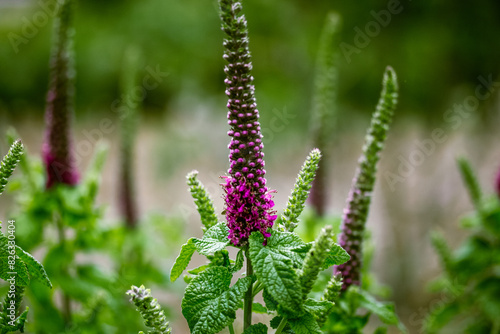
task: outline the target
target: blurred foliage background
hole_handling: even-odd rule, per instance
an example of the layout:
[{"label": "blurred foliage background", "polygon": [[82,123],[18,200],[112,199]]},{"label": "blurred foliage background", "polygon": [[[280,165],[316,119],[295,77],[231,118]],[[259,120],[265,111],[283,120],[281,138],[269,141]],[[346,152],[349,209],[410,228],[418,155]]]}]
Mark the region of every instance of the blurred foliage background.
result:
[{"label": "blurred foliage background", "polygon": [[[452,245],[457,245],[463,236],[457,229],[457,218],[471,209],[453,160],[459,153],[468,156],[480,175],[485,191],[492,191],[493,175],[500,164],[499,135],[500,41],[500,1],[480,0],[474,2],[370,0],[349,1],[243,0],[244,11],[248,19],[257,98],[264,132],[270,184],[278,190],[276,204],[283,206],[299,167],[309,149],[311,100],[317,47],[326,12],[334,10],[343,17],[339,48],[338,120],[330,180],[331,212],[340,213],[351,182],[365,129],[378,97],[383,70],[389,63],[398,72],[400,86],[400,102],[382,162],[370,220],[376,251],[374,270],[380,280],[391,287],[401,318],[413,333],[421,328],[423,314],[441,297],[425,292],[426,283],[440,273],[429,240],[429,232],[437,227],[445,231]],[[216,0],[196,0],[174,1],[150,0],[77,1],[75,46],[76,60],[76,146],[87,137],[83,132],[99,128],[99,122],[106,118],[117,120],[116,101],[120,100],[119,81],[124,52],[129,45],[137,45],[142,51],[142,79],[155,71],[162,73],[156,88],[143,90],[143,121],[139,131],[137,177],[139,202],[143,211],[155,209],[165,212],[179,211],[191,223],[190,231],[199,231],[184,181],[185,174],[195,167],[221,209],[218,177],[227,167],[225,106],[222,40]],[[52,31],[53,0],[0,0],[0,134],[11,124],[17,127],[30,152],[36,155],[40,148]],[[433,129],[444,128],[447,140],[438,146],[400,182],[390,186],[384,171],[397,172],[402,157],[406,160],[419,146],[415,144],[431,137]],[[480,76],[494,81],[480,91],[493,93],[470,112],[457,129],[452,129],[444,114],[456,105],[463,105],[467,97],[475,96]],[[115,132],[100,134],[112,143],[112,152],[106,168],[101,200],[110,206],[109,215],[115,214],[117,151]],[[360,46],[359,31],[365,32],[380,13],[392,6],[399,8],[377,32],[369,33]],[[276,129],[265,128],[274,119],[287,127]],[[357,47],[358,52],[346,55],[341,46]],[[91,154],[81,154],[83,167]]]}]

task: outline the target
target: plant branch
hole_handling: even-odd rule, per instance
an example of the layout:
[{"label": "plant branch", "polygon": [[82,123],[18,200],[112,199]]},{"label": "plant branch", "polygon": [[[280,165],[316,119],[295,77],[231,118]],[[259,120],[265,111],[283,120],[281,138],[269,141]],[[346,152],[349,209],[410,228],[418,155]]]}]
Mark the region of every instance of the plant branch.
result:
[{"label": "plant branch", "polygon": [[276,334],[280,334],[283,330],[285,327],[287,323],[287,318],[285,317],[283,317],[275,333]]}]

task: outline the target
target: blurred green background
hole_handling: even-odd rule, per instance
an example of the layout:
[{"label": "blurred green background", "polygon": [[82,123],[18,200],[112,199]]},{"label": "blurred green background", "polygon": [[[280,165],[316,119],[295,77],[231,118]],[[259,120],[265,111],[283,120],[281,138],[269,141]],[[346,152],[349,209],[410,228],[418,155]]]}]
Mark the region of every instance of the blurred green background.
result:
[{"label": "blurred green background", "polygon": [[[243,0],[244,12],[248,18],[257,98],[263,126],[270,185],[278,190],[276,205],[282,209],[301,163],[310,147],[310,114],[316,55],[319,37],[327,11],[337,11],[342,17],[341,44],[335,47],[339,54],[338,119],[330,171],[330,213],[341,213],[361,147],[364,132],[379,95],[381,76],[386,65],[392,65],[398,74],[400,83],[400,102],[382,161],[369,224],[376,246],[375,271],[381,282],[390,286],[402,319],[412,332],[418,333],[423,315],[440,297],[425,293],[426,282],[438,275],[439,269],[428,239],[429,231],[437,227],[445,231],[452,245],[457,245],[463,236],[457,229],[457,218],[471,209],[454,163],[456,155],[466,155],[478,171],[485,190],[491,193],[493,176],[500,164],[499,133],[500,43],[500,1],[480,0],[474,2],[440,1],[355,1]],[[227,167],[225,104],[221,32],[216,1],[108,0],[78,1],[75,17],[76,89],[76,145],[86,138],[84,131],[98,130],[101,119],[117,120],[116,101],[120,99],[119,82],[124,52],[131,43],[142,50],[142,79],[153,69],[162,73],[157,87],[146,90],[143,103],[143,119],[138,138],[137,165],[138,196],[142,211],[157,209],[168,213],[180,210],[191,224],[189,231],[199,231],[184,182],[184,176],[192,169],[199,169],[201,179],[213,194],[218,208],[222,208],[218,179]],[[48,68],[52,30],[51,0],[0,0],[0,134],[10,125],[16,126],[32,154],[38,154],[42,137],[44,103],[48,80]],[[438,146],[403,181],[390,186],[385,171],[397,172],[402,156],[405,160],[437,128],[444,129],[447,140]],[[112,152],[106,168],[102,201],[109,205],[109,215],[116,215],[115,201],[110,199],[116,196],[117,135],[116,131],[102,136],[111,142]],[[493,81],[480,92],[492,91],[490,95],[462,119],[456,129],[443,117],[455,104],[463,105],[467,97],[475,96],[480,76]],[[375,17],[389,8],[399,8],[379,30],[370,32],[360,46],[359,32],[377,26]],[[282,130],[265,128],[276,117],[287,127]],[[340,45],[356,47],[358,51],[346,55]],[[82,154],[80,168],[84,169],[90,154]]]}]

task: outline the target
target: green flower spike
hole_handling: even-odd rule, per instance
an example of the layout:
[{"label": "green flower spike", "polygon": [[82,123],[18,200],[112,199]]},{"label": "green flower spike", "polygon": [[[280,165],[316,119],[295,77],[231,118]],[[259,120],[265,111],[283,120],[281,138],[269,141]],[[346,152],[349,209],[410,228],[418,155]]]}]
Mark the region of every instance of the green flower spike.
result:
[{"label": "green flower spike", "polygon": [[24,149],[23,145],[20,140],[16,140],[13,144],[6,155],[1,162],[0,169],[0,194],[2,194],[4,190],[9,178],[12,174],[16,166],[19,161]]},{"label": "green flower spike", "polygon": [[314,179],[317,171],[319,162],[321,158],[321,152],[317,149],[313,149],[307,158],[298,176],[294,188],[281,218],[282,221],[279,227],[282,230],[291,232],[298,226],[298,218],[302,212]]},{"label": "green flower spike", "polygon": [[[146,289],[142,284],[141,287],[132,286],[131,290],[127,291],[127,295],[131,296],[131,300],[137,308],[144,320],[146,326],[152,329],[152,331],[148,331],[148,334],[171,334],[171,329],[163,311],[155,298],[152,297],[150,289]],[[138,334],[145,334],[142,331]]]},{"label": "green flower spike", "polygon": [[339,244],[348,252],[351,257],[349,261],[336,267],[336,272],[341,273],[344,279],[344,289],[351,285],[360,285],[360,275],[362,256],[362,243],[366,220],[368,215],[372,192],[374,187],[378,162],[380,158],[380,153],[383,147],[392,118],[397,101],[398,92],[397,80],[395,72],[391,67],[388,66],[384,74],[383,87],[379,101],[372,119],[371,124],[366,137],[362,155],[359,160],[359,166],[356,172],[350,192],[342,221],[342,231],[339,237]]},{"label": "green flower spike", "polygon": [[299,277],[302,288],[302,292],[304,300],[306,299],[314,284],[322,268],[326,258],[333,244],[333,231],[331,226],[326,226],[321,232],[314,243],[314,244],[307,254],[304,263],[300,277]]},{"label": "green flower spike", "polygon": [[209,195],[204,186],[197,178],[198,174],[198,171],[191,171],[187,176],[187,182],[189,189],[201,218],[201,220],[204,226],[203,230],[204,232],[219,222],[217,218],[212,200]]}]

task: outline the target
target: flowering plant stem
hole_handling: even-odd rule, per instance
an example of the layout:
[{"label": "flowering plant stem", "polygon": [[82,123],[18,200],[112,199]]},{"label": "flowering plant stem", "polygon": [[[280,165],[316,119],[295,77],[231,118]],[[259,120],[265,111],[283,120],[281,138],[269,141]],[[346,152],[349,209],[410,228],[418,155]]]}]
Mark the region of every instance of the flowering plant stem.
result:
[{"label": "flowering plant stem", "polygon": [[[251,283],[244,297],[244,330],[251,326],[252,320],[252,308],[254,295],[252,289],[253,291],[253,286]],[[248,247],[245,252],[246,258],[246,273],[247,277],[249,277],[253,275],[253,270],[252,263],[248,254]]]}]

